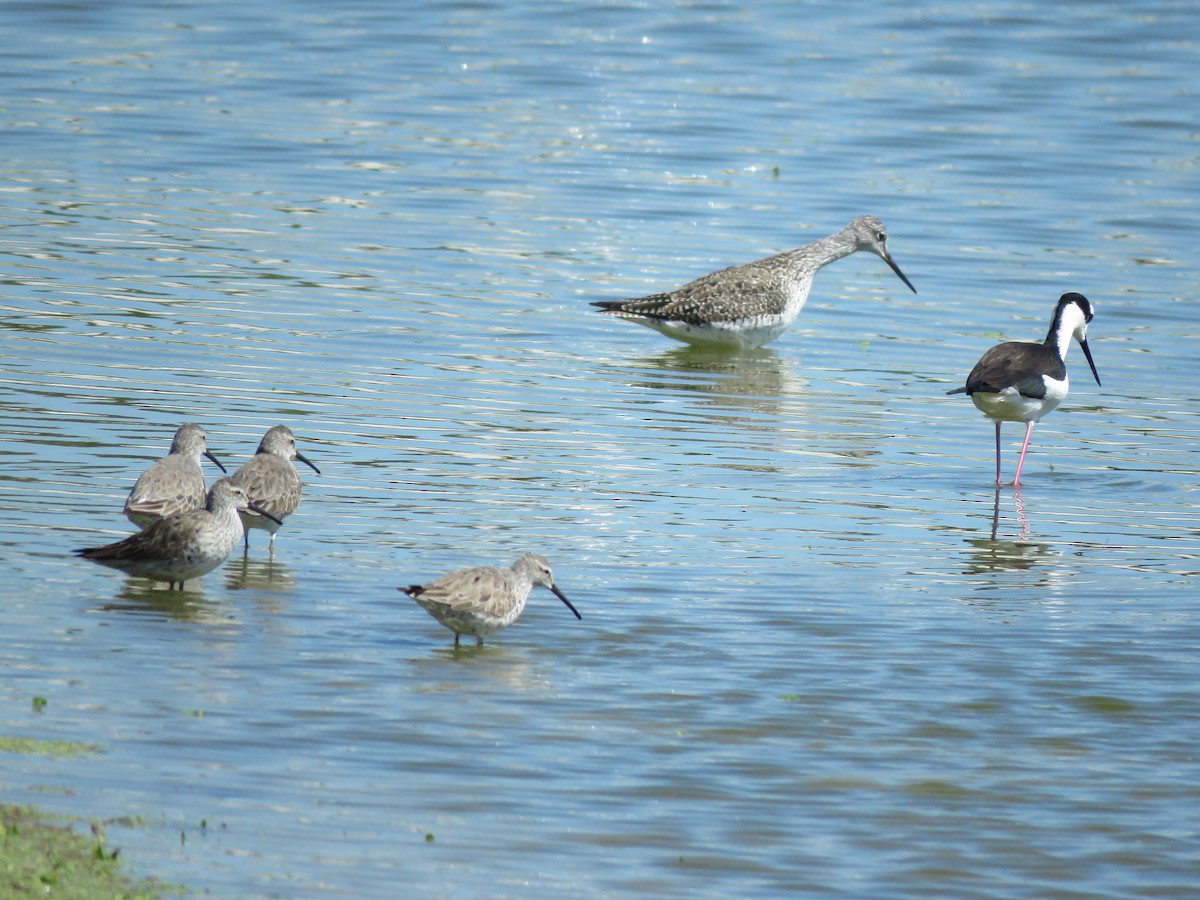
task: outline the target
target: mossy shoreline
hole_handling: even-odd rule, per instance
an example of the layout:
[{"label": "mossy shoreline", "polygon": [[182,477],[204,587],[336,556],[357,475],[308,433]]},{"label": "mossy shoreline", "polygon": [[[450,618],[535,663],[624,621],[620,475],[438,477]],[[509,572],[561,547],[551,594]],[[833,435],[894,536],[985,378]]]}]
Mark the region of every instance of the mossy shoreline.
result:
[{"label": "mossy shoreline", "polygon": [[64,900],[149,900],[186,893],[183,888],[151,878],[133,878],[122,873],[118,851],[107,849],[102,822],[91,822],[88,835],[75,830],[80,820],[70,821],[29,806],[0,803],[0,896],[11,897],[50,896]]},{"label": "mossy shoreline", "polygon": [[[53,897],[57,900],[149,900],[186,893],[185,888],[150,878],[134,878],[123,873],[118,850],[106,846],[105,822],[56,815],[31,806],[0,802],[0,897]],[[75,742],[22,738],[0,735],[0,751],[18,754],[32,754],[58,759],[97,754],[99,747]],[[34,709],[40,713],[46,701],[35,699]],[[114,819],[111,824],[130,824],[128,820]]]}]

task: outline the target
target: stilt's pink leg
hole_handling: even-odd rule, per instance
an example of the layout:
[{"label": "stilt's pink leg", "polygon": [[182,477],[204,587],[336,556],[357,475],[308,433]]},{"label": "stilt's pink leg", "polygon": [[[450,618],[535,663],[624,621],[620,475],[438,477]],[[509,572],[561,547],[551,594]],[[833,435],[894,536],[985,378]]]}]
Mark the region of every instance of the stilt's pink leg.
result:
[{"label": "stilt's pink leg", "polygon": [[999,420],[995,420],[995,427],[996,463],[996,483],[999,487],[1001,483],[1001,443],[1000,432],[1001,424]]},{"label": "stilt's pink leg", "polygon": [[1015,486],[1020,484],[1020,475],[1032,432],[1036,421],[1031,421],[1027,423],[1027,427],[1013,484]]}]

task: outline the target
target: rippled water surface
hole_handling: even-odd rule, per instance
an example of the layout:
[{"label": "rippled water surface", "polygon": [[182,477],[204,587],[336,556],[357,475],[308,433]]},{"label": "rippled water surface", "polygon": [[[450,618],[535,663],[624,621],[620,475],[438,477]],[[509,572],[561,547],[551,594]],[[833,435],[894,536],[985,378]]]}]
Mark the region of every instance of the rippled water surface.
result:
[{"label": "rippled water surface", "polygon": [[[531,896],[1195,897],[1200,869],[1196,577],[1200,570],[1197,217],[1197,10],[1186,4],[734,4],[382,3],[5,3],[0,214],[4,278],[0,340],[1,736],[87,742],[100,753],[64,761],[0,752],[5,799],[92,818],[131,817],[108,833],[128,867],[222,897]],[[129,533],[121,501],[182,421],[199,421],[222,462],[240,465],[269,425],[287,422],[322,475],[303,470],[306,497],[269,554],[261,532],[221,569],[175,592],[74,559],[69,550]],[[917,295],[864,253],[823,269],[798,324],[768,348],[734,357],[690,350],[646,329],[597,315],[586,301],[641,295],[822,237],[863,212],[880,216]],[[992,427],[965,398],[944,396],[996,340],[1042,338],[1058,294],[1081,290],[1098,308],[1089,335],[1103,387],[1073,350],[1071,396],[1037,428],[1021,488],[992,489]],[[452,635],[394,589],[468,564],[510,562],[527,549],[545,553],[583,621],[539,591],[519,623],[481,648],[452,649]],[[1022,429],[1005,426],[1004,466],[1011,475]]]}]

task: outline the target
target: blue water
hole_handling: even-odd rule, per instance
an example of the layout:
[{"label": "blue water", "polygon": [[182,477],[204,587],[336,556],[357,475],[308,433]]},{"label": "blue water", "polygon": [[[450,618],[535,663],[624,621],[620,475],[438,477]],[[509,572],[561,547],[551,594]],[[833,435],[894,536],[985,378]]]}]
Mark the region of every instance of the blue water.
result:
[{"label": "blue water", "polygon": [[[1200,869],[1196,598],[1200,405],[1191,389],[1198,346],[1196,66],[1200,11],[1184,4],[953,5],[436,3],[433,4],[7,3],[1,7],[0,242],[5,278],[0,335],[1,736],[88,742],[99,755],[65,760],[0,753],[4,799],[89,818],[134,817],[107,830],[126,867],[221,897],[514,896],[1194,897]],[[80,561],[69,550],[127,534],[123,495],[182,421],[200,421],[225,465],[241,464],[269,425],[287,422],[322,475],[304,469],[305,499],[268,556],[263,537],[180,595]],[[692,352],[646,329],[597,315],[586,301],[637,296],[819,238],[865,212],[881,217],[915,296],[877,259],[860,253],[823,269],[797,325],[765,350],[733,358]],[[1021,489],[993,490],[992,426],[962,397],[945,397],[993,342],[1041,339],[1058,295],[1082,291],[1098,308],[1089,335],[1103,387],[1073,349],[1071,396],[1036,429]],[[518,624],[478,650],[451,651],[451,635],[394,589],[468,564],[507,564],[527,549],[545,552],[582,622],[540,591]],[[1003,465],[1011,475],[1022,428],[1007,425]]]}]

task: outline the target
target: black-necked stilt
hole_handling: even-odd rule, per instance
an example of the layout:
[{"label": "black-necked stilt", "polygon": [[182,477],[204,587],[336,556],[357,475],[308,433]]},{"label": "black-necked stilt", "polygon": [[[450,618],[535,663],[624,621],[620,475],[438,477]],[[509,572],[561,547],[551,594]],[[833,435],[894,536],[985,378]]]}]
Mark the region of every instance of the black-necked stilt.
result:
[{"label": "black-necked stilt", "polygon": [[673,338],[690,343],[713,343],[745,348],[759,347],[776,338],[794,322],[806,301],[815,273],[824,266],[862,249],[880,256],[912,291],[917,292],[887,251],[887,230],[875,216],[860,216],[836,233],[799,248],[750,263],[722,269],[695,280],[674,291],[619,301],[593,301],[603,312],[640,323]]},{"label": "black-necked stilt", "polygon": [[1067,395],[1069,384],[1064,360],[1072,336],[1078,339],[1098,386],[1100,382],[1086,338],[1087,327],[1094,315],[1093,305],[1082,294],[1070,292],[1062,295],[1055,308],[1049,331],[1043,343],[1023,342],[1005,342],[989,349],[971,371],[965,386],[948,392],[968,394],[978,409],[995,422],[996,440],[996,481],[1000,485],[1000,426],[1003,421],[1026,422],[1026,431],[1013,484],[1018,485],[1033,426],[1045,415],[1056,408]]}]

